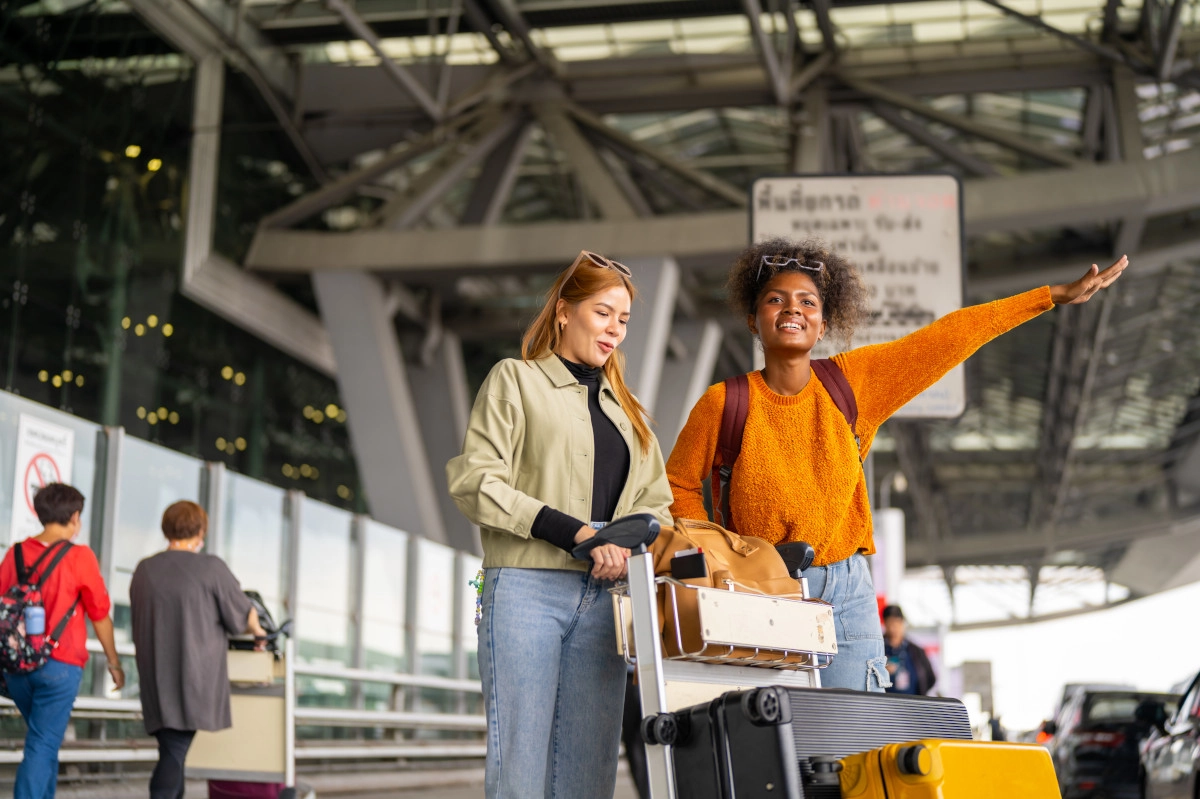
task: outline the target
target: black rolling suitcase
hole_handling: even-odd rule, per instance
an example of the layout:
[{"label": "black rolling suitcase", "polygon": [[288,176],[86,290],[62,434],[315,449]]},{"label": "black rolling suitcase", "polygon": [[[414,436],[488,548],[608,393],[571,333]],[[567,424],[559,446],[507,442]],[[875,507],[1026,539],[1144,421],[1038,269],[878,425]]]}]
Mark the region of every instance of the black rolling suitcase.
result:
[{"label": "black rolling suitcase", "polygon": [[841,799],[837,763],[841,758],[890,744],[926,739],[972,739],[966,708],[959,700],[832,689],[790,688],[771,686],[727,693],[712,701],[666,715],[664,720],[646,719],[647,736],[665,732],[663,743],[673,743],[674,773],[677,795],[689,799]]}]

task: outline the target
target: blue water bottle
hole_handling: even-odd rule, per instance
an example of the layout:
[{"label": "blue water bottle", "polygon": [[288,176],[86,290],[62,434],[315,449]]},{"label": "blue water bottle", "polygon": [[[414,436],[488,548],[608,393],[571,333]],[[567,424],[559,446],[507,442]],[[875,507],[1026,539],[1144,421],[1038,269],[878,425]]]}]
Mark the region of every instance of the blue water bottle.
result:
[{"label": "blue water bottle", "polygon": [[24,611],[25,630],[26,636],[37,636],[44,635],[45,631],[45,611],[44,607],[38,606],[27,606]]}]

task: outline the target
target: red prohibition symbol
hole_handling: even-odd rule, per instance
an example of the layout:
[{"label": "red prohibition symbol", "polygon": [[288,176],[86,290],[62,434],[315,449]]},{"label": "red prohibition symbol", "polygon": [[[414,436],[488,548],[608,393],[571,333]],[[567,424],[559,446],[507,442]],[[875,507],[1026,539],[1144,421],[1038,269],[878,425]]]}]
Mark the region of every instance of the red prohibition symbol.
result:
[{"label": "red prohibition symbol", "polygon": [[31,459],[24,476],[25,498],[30,513],[37,515],[33,503],[33,496],[36,490],[52,482],[61,482],[59,469],[55,461],[48,453],[38,453]]}]

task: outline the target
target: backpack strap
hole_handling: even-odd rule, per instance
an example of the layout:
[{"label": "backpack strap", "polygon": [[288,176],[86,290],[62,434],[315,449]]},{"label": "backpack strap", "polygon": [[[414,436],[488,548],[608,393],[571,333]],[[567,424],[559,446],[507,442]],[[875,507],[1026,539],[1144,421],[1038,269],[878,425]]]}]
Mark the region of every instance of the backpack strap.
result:
[{"label": "backpack strap", "polygon": [[16,568],[17,582],[22,583],[27,582],[37,571],[43,562],[57,550],[53,560],[44,573],[39,576],[38,583],[45,579],[65,556],[65,552],[73,545],[67,541],[58,541],[51,545],[37,558],[32,566],[26,569],[24,562],[23,548],[20,543],[14,544],[14,564]]},{"label": "backpack strap", "polygon": [[[67,555],[73,546],[70,541],[60,541],[53,544],[40,556],[38,560],[30,570],[31,577],[41,563],[53,550],[57,550],[43,572],[38,577],[39,584],[46,580]],[[60,620],[46,639],[52,649],[57,648],[59,639],[80,604],[81,599],[78,595],[71,608]]]},{"label": "backpack strap", "polygon": [[[855,395],[843,372],[832,359],[815,359],[810,362],[814,372],[850,426],[857,447],[861,448],[861,442],[856,427],[858,411]],[[860,451],[860,462],[862,456]]]},{"label": "backpack strap", "polygon": [[740,454],[748,411],[749,397],[749,381],[745,373],[725,380],[726,394],[717,448],[718,459],[713,464],[711,484],[714,512],[722,526],[728,530],[735,531],[730,504],[729,488],[733,465]]},{"label": "backpack strap", "polygon": [[60,541],[53,544],[42,554],[29,571],[29,577],[32,578],[37,571],[42,561],[53,551],[57,549],[49,563],[43,571],[37,575],[37,584],[44,582],[62,561],[73,546],[69,541]]},{"label": "backpack strap", "polygon": [[52,649],[57,648],[60,637],[66,629],[68,623],[74,615],[82,599],[78,595],[70,610],[62,618],[47,637]]}]

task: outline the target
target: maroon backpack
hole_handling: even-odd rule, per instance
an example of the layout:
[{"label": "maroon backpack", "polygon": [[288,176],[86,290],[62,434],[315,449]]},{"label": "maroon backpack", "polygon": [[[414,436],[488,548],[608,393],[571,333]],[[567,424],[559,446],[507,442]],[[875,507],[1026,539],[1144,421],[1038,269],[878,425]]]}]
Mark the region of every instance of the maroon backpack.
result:
[{"label": "maroon backpack", "polygon": [[[712,467],[711,486],[716,520],[726,529],[736,532],[730,505],[730,482],[733,465],[740,454],[748,412],[749,396],[749,381],[745,374],[725,379],[726,395],[717,448],[717,456]],[[856,429],[858,410],[853,390],[840,369],[832,359],[815,359],[810,362],[814,372],[849,424],[857,446],[861,442]]]}]

